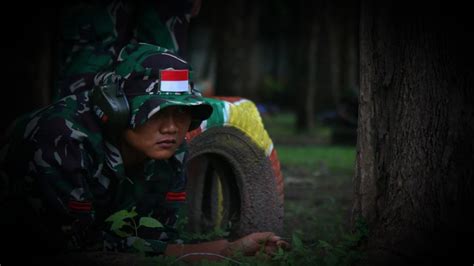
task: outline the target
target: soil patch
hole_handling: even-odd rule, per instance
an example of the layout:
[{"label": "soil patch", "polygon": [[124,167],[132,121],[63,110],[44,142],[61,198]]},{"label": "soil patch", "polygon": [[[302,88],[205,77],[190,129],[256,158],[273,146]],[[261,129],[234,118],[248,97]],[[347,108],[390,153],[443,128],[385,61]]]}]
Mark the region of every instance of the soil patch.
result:
[{"label": "soil patch", "polygon": [[314,242],[318,240],[332,240],[336,235],[340,235],[340,230],[348,230],[350,223],[350,212],[352,205],[352,178],[351,174],[322,173],[315,171],[310,171],[304,168],[296,168],[288,169],[282,168],[285,182],[285,214],[284,222],[285,226],[284,230],[286,237],[290,238],[294,233],[298,233],[305,242]]}]

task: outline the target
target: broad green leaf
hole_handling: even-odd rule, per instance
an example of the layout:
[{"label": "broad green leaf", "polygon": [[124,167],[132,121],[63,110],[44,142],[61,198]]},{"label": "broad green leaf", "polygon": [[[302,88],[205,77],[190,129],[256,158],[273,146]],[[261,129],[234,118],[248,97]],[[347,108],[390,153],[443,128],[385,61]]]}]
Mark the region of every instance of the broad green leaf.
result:
[{"label": "broad green leaf", "polygon": [[117,220],[123,220],[128,218],[132,218],[136,216],[138,214],[133,210],[130,212],[126,210],[121,210],[117,212],[108,217],[105,221],[108,222],[113,222]]},{"label": "broad green leaf", "polygon": [[122,220],[114,220],[112,223],[111,227],[109,228],[113,231],[120,229],[123,226],[127,224]]},{"label": "broad green leaf", "polygon": [[303,244],[301,240],[298,236],[297,234],[293,234],[292,239],[292,246],[297,250],[301,249],[303,248]]},{"label": "broad green leaf", "polygon": [[319,240],[319,242],[318,247],[322,248],[331,249],[332,247],[332,245],[325,241],[321,240]]},{"label": "broad green leaf", "polygon": [[131,235],[132,234],[116,229],[118,230],[114,230],[114,233],[121,237],[127,237]]},{"label": "broad green leaf", "polygon": [[159,221],[153,218],[149,217],[141,217],[139,223],[139,227],[142,226],[148,227],[151,228],[162,228],[163,226]]},{"label": "broad green leaf", "polygon": [[149,252],[153,251],[153,250],[148,242],[141,238],[135,238],[135,239],[132,244],[132,246],[136,249],[141,252]]}]

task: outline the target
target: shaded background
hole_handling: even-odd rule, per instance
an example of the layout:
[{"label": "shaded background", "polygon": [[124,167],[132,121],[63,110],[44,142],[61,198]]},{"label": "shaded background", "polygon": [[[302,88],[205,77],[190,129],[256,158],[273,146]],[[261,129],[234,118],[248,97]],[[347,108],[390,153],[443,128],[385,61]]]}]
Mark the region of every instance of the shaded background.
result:
[{"label": "shaded background", "polygon": [[[194,68],[197,85],[206,96],[240,96],[254,101],[259,110],[266,128],[278,152],[285,181],[285,237],[291,239],[294,233],[300,235],[304,243],[311,247],[318,245],[320,239],[332,244],[340,240],[347,231],[351,207],[352,177],[354,171],[359,83],[359,5],[358,1],[342,1],[264,0],[260,1],[240,0],[221,1],[215,0],[202,0],[200,13],[191,19],[185,56]],[[2,131],[18,116],[49,104],[53,96],[53,85],[57,75],[57,60],[56,53],[61,47],[59,16],[61,12],[61,6],[46,6],[37,4],[29,4],[27,9],[23,4],[14,3],[7,11],[15,15],[10,18],[2,17],[1,23],[8,41],[2,42],[3,54],[2,76],[9,81],[3,88],[2,121]]]},{"label": "shaded background", "polygon": [[[472,164],[474,160],[473,127],[473,46],[470,8],[455,2],[427,1],[408,3],[404,1],[310,1],[294,0],[230,1],[202,0],[201,13],[190,22],[187,57],[197,72],[198,84],[205,95],[240,96],[253,100],[258,106],[266,128],[278,152],[285,181],[285,238],[299,235],[302,242],[287,260],[293,256],[328,265],[346,265],[358,260],[362,255],[357,248],[367,231],[355,221],[356,231],[348,230],[354,189],[359,197],[354,206],[355,212],[364,215],[377,232],[368,244],[381,252],[379,266],[390,260],[396,265],[423,261],[434,262],[445,256],[454,261],[460,257],[472,262],[468,251],[472,250],[472,211],[474,188]],[[12,17],[1,16],[4,39],[2,43],[3,64],[2,131],[16,116],[47,104],[51,98],[51,84],[55,77],[55,59],[53,55],[58,44],[57,19],[59,8],[29,5],[26,10],[22,3],[13,3],[7,10]],[[357,125],[360,136],[357,152],[355,147]],[[355,157],[359,168],[354,172]],[[318,254],[314,261],[308,254]]]},{"label": "shaded background", "polygon": [[[309,248],[316,248],[322,241],[336,246],[347,234],[349,225],[352,190],[351,180],[354,172],[359,82],[359,5],[358,1],[342,1],[264,0],[260,1],[240,0],[221,1],[215,0],[202,0],[200,13],[191,19],[185,56],[193,67],[198,86],[206,96],[240,96],[254,101],[260,111],[265,126],[278,152],[285,181],[285,237],[290,242],[294,234],[298,235]],[[18,116],[51,103],[54,82],[57,77],[57,60],[56,53],[61,47],[61,39],[59,35],[61,6],[47,6],[36,3],[26,6],[20,3],[14,3],[7,11],[15,15],[10,18],[0,17],[8,41],[2,42],[3,54],[2,74],[9,83],[3,87],[2,122],[2,132]]]},{"label": "shaded background", "polygon": [[[345,123],[353,129],[357,119],[358,71],[358,1],[286,1],[282,0],[242,1],[231,1],[203,0],[199,15],[190,20],[188,46],[185,56],[197,72],[200,87],[206,95],[239,96],[254,100],[264,115],[279,111],[286,111],[295,117],[294,127],[299,131],[310,131],[323,122],[332,123]],[[3,89],[6,97],[15,101],[14,106],[8,108],[2,105],[3,118],[2,129],[17,116],[48,104],[53,95],[52,86],[57,74],[55,53],[61,46],[61,38],[58,34],[60,6],[47,6],[36,4],[26,6],[15,3],[8,10],[15,15],[10,18],[2,17],[3,33],[7,41],[2,42],[4,61],[1,72],[5,79],[10,81],[8,87]],[[355,135],[348,136],[347,141],[355,143]]]}]

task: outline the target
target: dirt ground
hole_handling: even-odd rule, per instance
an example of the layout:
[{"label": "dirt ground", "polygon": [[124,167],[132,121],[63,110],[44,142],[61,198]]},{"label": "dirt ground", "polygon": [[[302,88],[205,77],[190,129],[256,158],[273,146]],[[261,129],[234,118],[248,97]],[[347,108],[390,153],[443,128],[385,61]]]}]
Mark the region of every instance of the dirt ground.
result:
[{"label": "dirt ground", "polygon": [[347,230],[349,227],[351,204],[352,204],[352,174],[335,174],[323,169],[324,167],[316,166],[312,169],[303,168],[295,169],[296,168],[289,169],[282,166],[285,183],[285,210],[284,227],[285,237],[289,238],[295,233],[299,234],[304,241],[310,243],[320,240],[330,241],[339,235],[341,230]]}]

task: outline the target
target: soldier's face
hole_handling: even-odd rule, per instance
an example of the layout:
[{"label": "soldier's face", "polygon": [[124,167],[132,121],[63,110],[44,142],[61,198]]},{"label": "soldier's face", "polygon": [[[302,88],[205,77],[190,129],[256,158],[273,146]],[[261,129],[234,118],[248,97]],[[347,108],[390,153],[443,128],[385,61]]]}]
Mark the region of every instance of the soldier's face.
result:
[{"label": "soldier's face", "polygon": [[125,132],[125,141],[133,148],[148,157],[156,160],[167,159],[174,155],[175,151],[182,143],[191,123],[191,115],[188,109],[182,107],[172,106],[163,109],[154,115],[144,124],[133,129],[127,129]]}]

